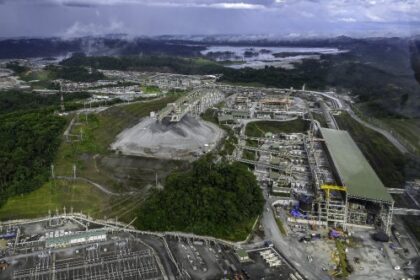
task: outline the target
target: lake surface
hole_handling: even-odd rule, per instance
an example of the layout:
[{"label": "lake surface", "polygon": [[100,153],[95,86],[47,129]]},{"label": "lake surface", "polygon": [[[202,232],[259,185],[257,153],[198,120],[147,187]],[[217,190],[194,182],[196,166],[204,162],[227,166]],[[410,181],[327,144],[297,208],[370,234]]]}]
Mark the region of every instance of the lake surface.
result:
[{"label": "lake surface", "polygon": [[304,59],[319,59],[321,54],[327,54],[334,55],[347,51],[334,48],[317,48],[295,47],[266,47],[234,46],[209,46],[207,49],[202,51],[201,54],[217,61],[230,61],[233,63],[226,66],[237,69],[248,67],[259,69],[269,66],[288,68],[288,69],[293,68],[293,64],[300,62]]}]

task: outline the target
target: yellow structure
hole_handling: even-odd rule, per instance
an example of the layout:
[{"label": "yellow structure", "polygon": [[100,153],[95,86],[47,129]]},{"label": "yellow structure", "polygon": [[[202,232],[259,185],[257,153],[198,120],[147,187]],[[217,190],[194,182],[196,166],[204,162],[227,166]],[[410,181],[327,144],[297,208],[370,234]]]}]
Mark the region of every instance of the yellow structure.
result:
[{"label": "yellow structure", "polygon": [[320,188],[326,192],[326,197],[328,201],[330,196],[330,192],[331,190],[347,192],[347,187],[343,186],[331,185],[321,185],[321,187]]}]

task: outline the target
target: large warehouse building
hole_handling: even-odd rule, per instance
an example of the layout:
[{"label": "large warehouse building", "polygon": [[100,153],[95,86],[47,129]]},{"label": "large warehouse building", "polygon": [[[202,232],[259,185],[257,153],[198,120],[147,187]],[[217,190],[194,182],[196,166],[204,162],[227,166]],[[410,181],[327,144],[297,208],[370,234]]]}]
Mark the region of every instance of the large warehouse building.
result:
[{"label": "large warehouse building", "polygon": [[318,217],[319,221],[329,224],[342,225],[344,229],[350,226],[369,227],[378,227],[383,229],[386,233],[390,233],[390,228],[394,203],[393,199],[379,178],[347,131],[321,128],[320,133],[323,140],[324,146],[335,180],[335,184],[322,184],[316,192],[321,199],[314,201],[314,214]]}]

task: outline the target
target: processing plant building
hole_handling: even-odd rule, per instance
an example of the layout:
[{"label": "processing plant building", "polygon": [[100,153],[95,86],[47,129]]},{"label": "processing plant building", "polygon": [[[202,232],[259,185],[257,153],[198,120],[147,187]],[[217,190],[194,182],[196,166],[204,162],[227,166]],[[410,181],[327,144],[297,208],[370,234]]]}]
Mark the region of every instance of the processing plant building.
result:
[{"label": "processing plant building", "polygon": [[323,139],[322,144],[326,155],[330,164],[330,168],[333,174],[334,182],[326,182],[320,172],[316,175],[317,179],[315,191],[315,198],[313,201],[312,213],[319,221],[327,224],[340,225],[345,229],[349,226],[361,226],[382,228],[387,233],[389,233],[391,224],[394,201],[379,178],[347,131],[337,130],[324,128],[320,128],[320,135]]}]

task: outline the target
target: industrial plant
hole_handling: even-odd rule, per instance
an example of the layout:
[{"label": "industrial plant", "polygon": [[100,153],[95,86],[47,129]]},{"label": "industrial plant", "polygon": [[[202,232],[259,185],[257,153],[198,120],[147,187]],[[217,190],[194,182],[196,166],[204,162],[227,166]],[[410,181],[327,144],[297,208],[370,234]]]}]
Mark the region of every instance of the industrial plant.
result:
[{"label": "industrial plant", "polygon": [[[235,86],[218,82],[219,76],[208,76],[102,70],[108,79],[92,83],[72,82],[59,79],[62,111],[67,93],[86,91],[92,95],[80,110],[76,111],[63,135],[66,143],[83,142],[83,132],[75,133],[75,128],[88,120],[92,115],[112,107],[109,101],[129,103],[172,96],[174,100],[159,110],[152,111],[129,127],[122,128],[109,147],[109,153],[127,157],[141,157],[165,160],[193,161],[206,154],[214,152],[216,159],[242,163],[254,173],[265,200],[263,212],[255,221],[246,240],[235,242],[213,237],[183,232],[155,232],[137,230],[131,223],[123,223],[115,217],[93,218],[88,215],[64,210],[38,218],[0,222],[0,279],[271,279],[330,279],[334,277],[361,279],[373,272],[380,280],[390,276],[396,280],[414,274],[411,260],[418,255],[417,248],[411,236],[399,233],[405,231],[397,215],[420,215],[420,207],[397,207],[395,195],[407,195],[418,206],[419,182],[413,182],[404,189],[386,188],[349,132],[341,129],[335,118],[341,114],[352,113],[351,100],[347,95],[339,95],[332,91],[310,91],[303,85],[302,89]],[[119,197],[135,195],[134,191],[115,193],[89,179],[79,178],[109,195]],[[63,178],[76,181],[79,175],[74,164],[72,177],[57,176],[51,165],[51,178],[56,179]],[[220,153],[225,142],[232,146],[230,152]],[[156,172],[156,184],[147,189],[160,188]],[[44,95],[53,92],[41,90]]]},{"label": "industrial plant", "polygon": [[[281,205],[290,207],[290,216],[288,220],[292,222],[326,226],[340,226],[344,229],[350,227],[381,228],[389,235],[391,223],[394,201],[347,131],[328,128],[322,128],[319,123],[313,119],[308,103],[302,96],[308,96],[313,100],[316,94],[303,90],[268,90],[248,91],[244,90],[243,94],[230,96],[226,102],[226,106],[219,110],[218,119],[220,123],[229,124],[239,132],[238,136],[240,140],[235,151],[234,159],[255,166],[255,173],[260,180],[269,187],[273,195],[280,194],[281,198],[273,202],[273,206]],[[304,131],[285,133],[267,133],[259,137],[247,136],[245,132],[247,123],[262,121],[286,122],[300,120],[305,123]],[[252,159],[243,155],[247,151],[253,154]],[[324,113],[330,115],[329,111]]]}]

